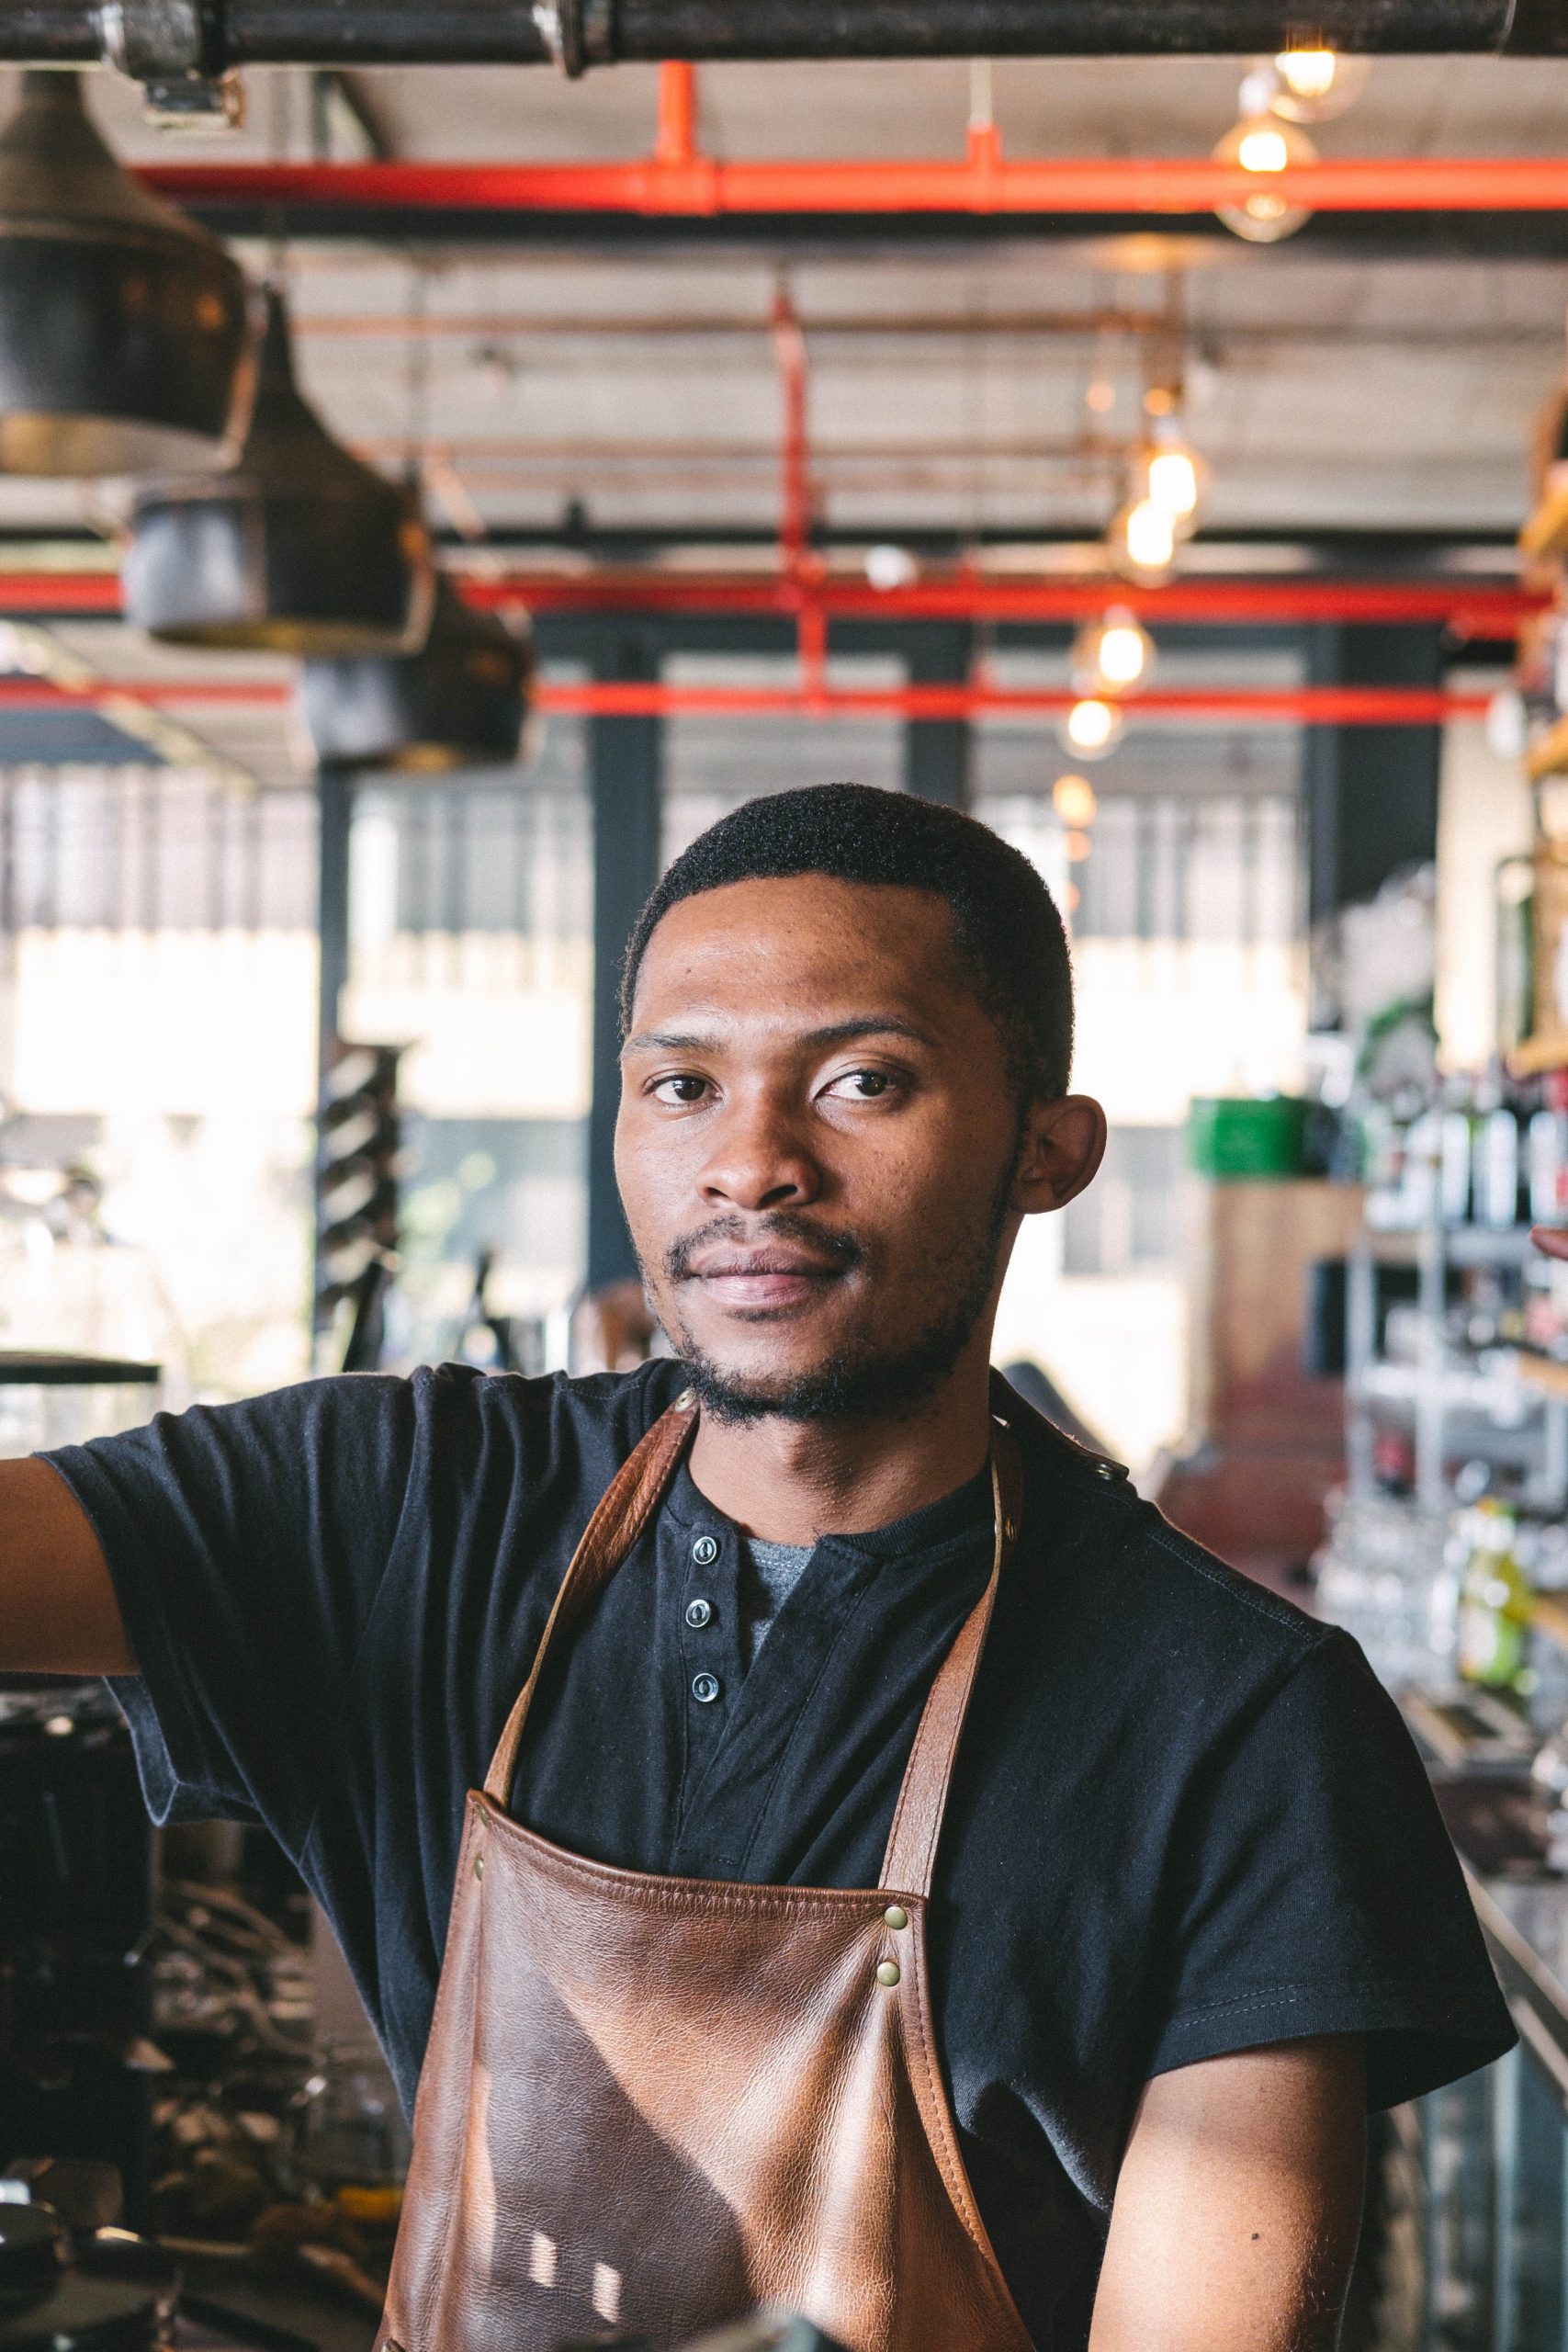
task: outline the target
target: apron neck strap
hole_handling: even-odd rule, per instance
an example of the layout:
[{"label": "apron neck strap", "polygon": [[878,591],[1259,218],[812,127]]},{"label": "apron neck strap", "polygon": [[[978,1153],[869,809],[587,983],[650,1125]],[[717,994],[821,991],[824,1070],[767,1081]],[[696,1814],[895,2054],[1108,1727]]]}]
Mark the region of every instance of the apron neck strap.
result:
[{"label": "apron neck strap", "polygon": [[[1004,1423],[993,1419],[991,1465],[995,1529],[992,1571],[986,1588],[957,1635],[928,1694],[902,1783],[878,1886],[923,1898],[929,1894],[952,1771],[1003,1566],[1016,1541],[1021,1517],[1022,1471],[1017,1442]],[[523,1729],[552,1643],[607,1585],[646,1527],[696,1430],[696,1400],[688,1390],[655,1422],[619,1470],[588,1522],[561,1584],[524,1686],[513,1707],[485,1780],[485,1795],[502,1810],[509,1808]]]},{"label": "apron neck strap", "polygon": [[879,1888],[924,1898],[931,1893],[936,1853],[955,1758],[1003,1568],[1016,1543],[1021,1524],[1023,1484],[1021,1460],[1016,1438],[1003,1422],[993,1419],[991,1467],[995,1531],[992,1569],[987,1584],[955,1638],[928,1695],[902,1783],[879,1880]]},{"label": "apron neck strap", "polygon": [[613,1577],[648,1523],[694,1435],[697,1420],[695,1397],[687,1390],[653,1424],[617,1473],[592,1514],[569,1566],[537,1647],[530,1673],[511,1711],[484,1783],[485,1795],[502,1809],[509,1807],[523,1728],[554,1638],[567,1629]]}]

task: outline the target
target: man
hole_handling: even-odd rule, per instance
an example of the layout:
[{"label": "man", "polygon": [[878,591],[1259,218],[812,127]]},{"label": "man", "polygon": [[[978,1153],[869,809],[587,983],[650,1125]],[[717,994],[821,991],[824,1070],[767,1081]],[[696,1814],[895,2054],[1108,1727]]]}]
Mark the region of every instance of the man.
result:
[{"label": "man", "polygon": [[118,1678],[153,1812],[265,1820],[333,1916],[406,2097],[414,2087],[446,1954],[387,2338],[417,2352],[683,2324],[782,2290],[863,2352],[1091,2345],[1093,2352],[1325,2352],[1334,2343],[1361,2207],[1361,2117],[1495,2058],[1511,2031],[1417,1758],[1353,1645],[1225,1569],[987,1375],[1004,1266],[1023,1217],[1062,1207],[1093,1178],[1104,1141],[1099,1105],[1069,1092],[1071,970],[1057,913],[1028,862],[969,819],[919,802],[841,785],[752,802],[702,837],[664,876],[628,947],[617,1174],[650,1299],[678,1360],[584,1381],[489,1379],[462,1369],[321,1382],[0,1470],[0,1664]]}]

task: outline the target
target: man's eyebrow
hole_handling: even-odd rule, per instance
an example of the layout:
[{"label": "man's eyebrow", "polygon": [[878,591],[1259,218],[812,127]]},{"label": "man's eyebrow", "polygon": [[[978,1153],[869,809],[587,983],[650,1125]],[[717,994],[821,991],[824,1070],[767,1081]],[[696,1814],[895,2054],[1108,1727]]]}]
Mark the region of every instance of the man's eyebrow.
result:
[{"label": "man's eyebrow", "polygon": [[[792,1042],[808,1048],[820,1049],[879,1035],[899,1036],[930,1048],[935,1042],[927,1032],[897,1014],[874,1014],[851,1018],[807,1032]],[[713,1049],[720,1040],[714,1032],[641,1031],[627,1038],[622,1049],[623,1055],[644,1051],[701,1051]]]},{"label": "man's eyebrow", "polygon": [[673,1051],[697,1051],[712,1046],[716,1041],[711,1034],[650,1031],[643,1031],[629,1036],[625,1040],[621,1049],[623,1055],[643,1050]]},{"label": "man's eyebrow", "polygon": [[926,1046],[932,1046],[936,1042],[930,1035],[908,1020],[893,1013],[854,1018],[807,1033],[799,1042],[811,1046],[823,1047],[882,1035],[899,1036]]}]

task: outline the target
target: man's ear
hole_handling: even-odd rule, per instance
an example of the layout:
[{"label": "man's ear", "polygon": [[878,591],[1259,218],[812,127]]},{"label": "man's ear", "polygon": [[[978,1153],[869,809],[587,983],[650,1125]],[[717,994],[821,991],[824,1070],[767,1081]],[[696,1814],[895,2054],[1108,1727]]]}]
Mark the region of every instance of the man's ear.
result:
[{"label": "man's ear", "polygon": [[1032,1104],[1025,1117],[1023,1139],[1011,1194],[1011,1205],[1021,1214],[1035,1214],[1063,1207],[1089,1185],[1100,1166],[1107,1141],[1107,1122],[1101,1104],[1088,1095],[1070,1095]]}]

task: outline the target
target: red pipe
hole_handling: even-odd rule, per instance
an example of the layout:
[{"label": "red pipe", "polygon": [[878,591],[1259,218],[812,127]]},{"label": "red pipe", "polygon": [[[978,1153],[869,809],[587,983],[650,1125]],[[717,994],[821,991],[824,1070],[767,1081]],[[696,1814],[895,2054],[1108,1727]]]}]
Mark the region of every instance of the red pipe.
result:
[{"label": "red pipe", "polygon": [[[814,684],[769,686],[674,685],[658,682],[544,681],[536,687],[536,707],[548,716],[793,718],[897,720],[1061,718],[1079,697],[1066,689],[1011,690],[984,683],[880,689],[841,689]],[[1407,687],[1201,688],[1145,692],[1121,706],[1130,717],[1159,720],[1258,724],[1415,725],[1480,716],[1487,708],[1487,695]],[[208,678],[96,682],[78,690],[37,678],[0,678],[0,708],[42,709],[110,706],[118,699],[155,707],[184,705],[276,707],[289,701],[293,689],[284,682]]]},{"label": "red pipe", "polygon": [[665,170],[680,170],[691,164],[696,154],[696,82],[694,66],[689,62],[671,61],[660,64],[655,161]]},{"label": "red pipe", "polygon": [[1447,626],[1457,638],[1506,639],[1551,600],[1542,594],[1486,582],[1338,582],[1296,577],[1178,580],[1159,587],[1135,587],[1112,578],[1012,579],[967,571],[931,577],[883,591],[859,577],[830,574],[806,582],[765,575],[601,571],[578,575],[518,571],[488,578],[475,573],[463,580],[465,596],[478,606],[524,605],[536,614],[602,611],[794,616],[807,604],[829,620],[971,619],[979,621],[1070,624],[1101,616],[1110,604],[1125,605],[1146,622],[1260,625],[1324,622],[1425,622]]},{"label": "red pipe", "polygon": [[[142,166],[137,176],[176,202],[284,205],[299,209],[624,213],[641,216],[949,213],[1197,215],[1237,202],[1261,187],[1311,210],[1371,212],[1568,210],[1568,157],[1338,157],[1260,176],[1199,158],[1004,158],[985,140],[965,159],[718,161],[694,152],[688,159],[576,164],[456,164],[408,161],[343,164],[185,163]],[[680,124],[672,105],[664,128],[673,142]]]},{"label": "red pipe", "polygon": [[[1081,697],[1068,690],[1006,690],[981,684],[862,690],[828,688],[669,685],[655,682],[542,682],[536,695],[540,710],[562,716],[683,717],[793,717],[899,720],[1062,718]],[[1131,718],[1214,723],[1416,726],[1484,715],[1490,697],[1483,694],[1405,688],[1404,687],[1148,690],[1118,706]]]},{"label": "red pipe", "polygon": [[[807,605],[829,619],[954,619],[1069,624],[1100,616],[1111,602],[1128,606],[1148,624],[1286,625],[1321,622],[1425,623],[1446,626],[1455,638],[1502,640],[1551,601],[1540,593],[1486,581],[1363,582],[1284,576],[1179,579],[1158,588],[1135,587],[1106,577],[1009,578],[966,571],[935,575],[882,591],[855,576],[829,574],[803,580],[778,575],[606,570],[581,574],[519,570],[491,574],[465,573],[459,581],[466,599],[480,609],[525,605],[535,614],[599,612],[795,617]],[[119,583],[115,572],[0,571],[0,617],[45,614],[113,616],[120,613]]]}]

